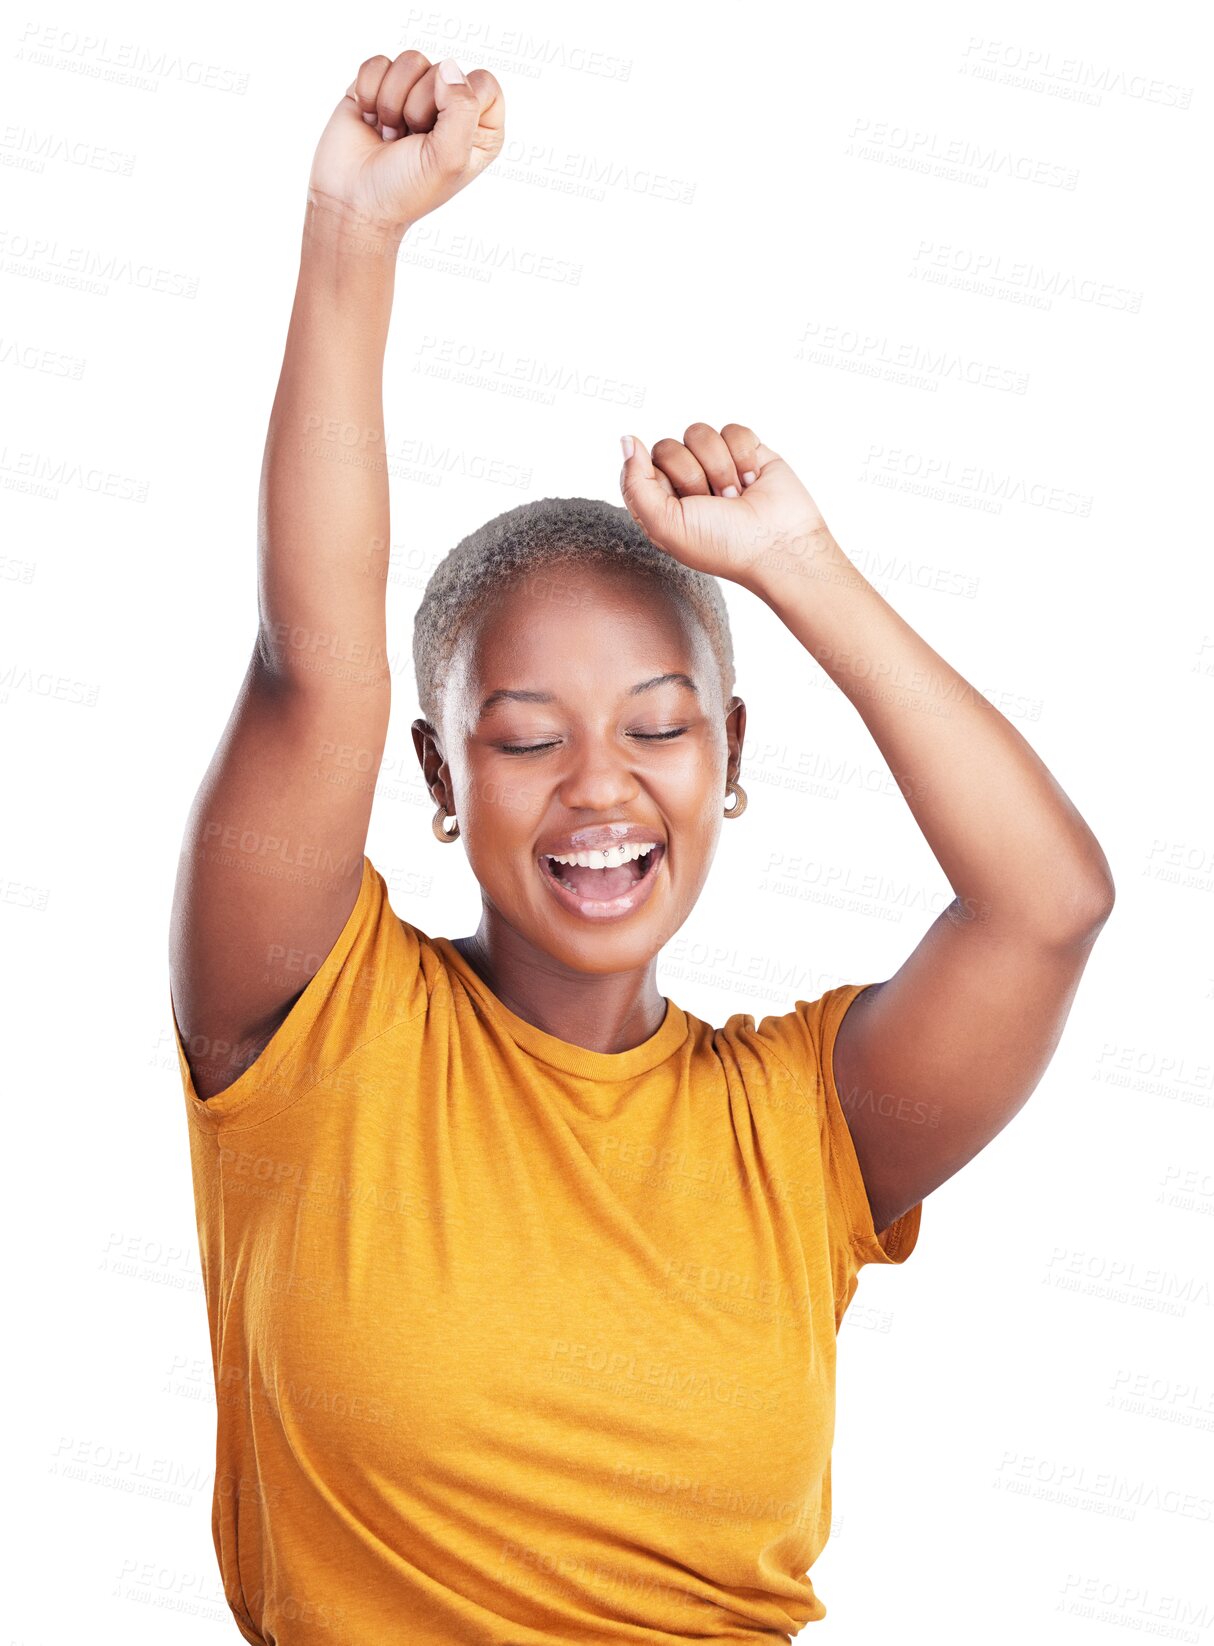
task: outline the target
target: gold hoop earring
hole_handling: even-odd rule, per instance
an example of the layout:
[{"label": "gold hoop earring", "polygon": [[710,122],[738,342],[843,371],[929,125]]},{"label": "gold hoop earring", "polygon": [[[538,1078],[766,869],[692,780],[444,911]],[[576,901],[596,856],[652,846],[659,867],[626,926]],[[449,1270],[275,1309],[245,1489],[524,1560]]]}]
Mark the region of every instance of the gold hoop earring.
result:
[{"label": "gold hoop earring", "polygon": [[727,818],[737,818],[745,811],[747,804],[747,796],[745,791],[735,780],[730,780],[727,786],[727,795],[733,794],[736,798],[736,803],[732,808],[725,806],[723,815]]},{"label": "gold hoop earring", "polygon": [[455,827],[451,832],[446,829],[444,820],[448,814],[441,804],[437,809],[432,820],[432,829],[436,837],[445,843],[449,843],[458,838],[460,832],[458,820],[456,818]]}]

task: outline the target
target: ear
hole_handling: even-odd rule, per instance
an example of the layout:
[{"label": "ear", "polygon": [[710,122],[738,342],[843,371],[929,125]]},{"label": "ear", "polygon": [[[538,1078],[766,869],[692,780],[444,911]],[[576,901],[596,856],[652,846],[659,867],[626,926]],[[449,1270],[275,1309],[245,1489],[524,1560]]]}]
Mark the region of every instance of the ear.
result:
[{"label": "ear", "polygon": [[728,751],[726,776],[728,781],[736,781],[739,776],[746,721],[746,705],[740,697],[733,695],[726,706],[725,722]]},{"label": "ear", "polygon": [[449,775],[439,739],[439,734],[430,721],[418,716],[411,724],[411,733],[422,770],[427,789],[437,804],[446,805],[451,798],[449,791]]}]

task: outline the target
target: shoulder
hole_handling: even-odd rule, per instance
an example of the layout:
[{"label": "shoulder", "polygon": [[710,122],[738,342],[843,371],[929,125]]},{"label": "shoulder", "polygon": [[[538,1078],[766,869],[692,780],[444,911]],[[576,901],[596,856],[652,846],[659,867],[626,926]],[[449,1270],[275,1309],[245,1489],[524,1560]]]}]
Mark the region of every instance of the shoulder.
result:
[{"label": "shoulder", "polygon": [[718,1044],[733,1055],[752,1061],[771,1071],[781,1071],[810,1093],[820,1088],[824,1076],[829,1079],[834,1042],[843,1018],[854,999],[871,984],[845,983],[832,986],[811,1000],[797,999],[789,1011],[764,1014],[757,1022],[753,1012],[737,1012],[712,1033]]},{"label": "shoulder", "polygon": [[301,957],[311,974],[307,983],[260,1040],[255,1059],[224,1089],[206,1099],[196,1091],[187,1055],[169,998],[183,1088],[189,1113],[199,1125],[211,1129],[260,1124],[283,1111],[331,1075],[359,1050],[403,1022],[424,1019],[433,989],[444,968],[427,932],[395,913],[389,880],[365,854],[358,898],[340,932],[325,956]]}]

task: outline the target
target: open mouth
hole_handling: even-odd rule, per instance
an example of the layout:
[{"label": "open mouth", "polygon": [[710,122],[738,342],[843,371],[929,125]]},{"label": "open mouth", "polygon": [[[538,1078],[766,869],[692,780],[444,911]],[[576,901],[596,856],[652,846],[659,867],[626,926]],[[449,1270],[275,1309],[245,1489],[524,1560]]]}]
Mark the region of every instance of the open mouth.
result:
[{"label": "open mouth", "polygon": [[644,853],[625,863],[599,868],[559,862],[543,853],[539,858],[540,872],[564,907],[584,917],[595,919],[612,918],[630,913],[647,900],[665,853],[664,844],[656,844]]}]

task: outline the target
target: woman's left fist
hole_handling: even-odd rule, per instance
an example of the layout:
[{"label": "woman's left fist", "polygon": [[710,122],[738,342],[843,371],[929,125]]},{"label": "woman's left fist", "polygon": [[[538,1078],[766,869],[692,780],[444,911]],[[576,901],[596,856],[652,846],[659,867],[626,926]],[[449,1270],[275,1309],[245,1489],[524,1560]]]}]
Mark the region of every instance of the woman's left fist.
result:
[{"label": "woman's left fist", "polygon": [[624,450],[632,440],[633,454],[625,458],[620,484],[625,505],[651,541],[691,568],[756,587],[766,566],[774,569],[783,558],[805,554],[813,539],[828,539],[830,534],[817,506],[790,466],[744,425],[726,423],[719,432],[704,422],[690,424],[681,442],[669,437],[656,442],[651,456],[639,438],[623,436]]}]

